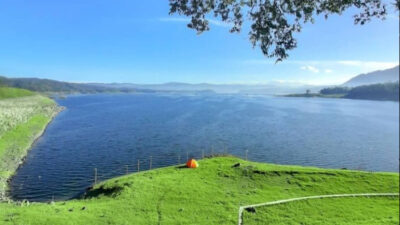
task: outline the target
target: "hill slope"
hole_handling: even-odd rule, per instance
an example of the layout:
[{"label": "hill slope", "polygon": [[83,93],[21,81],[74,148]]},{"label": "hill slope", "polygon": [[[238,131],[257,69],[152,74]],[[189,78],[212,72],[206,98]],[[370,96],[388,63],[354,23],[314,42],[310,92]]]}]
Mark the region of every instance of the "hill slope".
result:
[{"label": "hill slope", "polygon": [[[340,170],[321,169],[308,167],[275,165],[251,162],[232,157],[219,157],[199,161],[200,167],[196,169],[188,169],[182,166],[175,166],[147,171],[115,178],[96,185],[93,189],[88,192],[85,199],[62,202],[57,202],[53,204],[35,203],[30,205],[13,203],[12,204],[0,203],[0,220],[5,224],[38,224],[42,225],[51,224],[195,224],[238,224],[238,206],[295,197],[308,196],[324,194],[350,193],[387,192],[398,192],[399,177],[397,173],[375,173]],[[390,204],[392,211],[397,214],[392,215],[392,222],[398,223],[398,198],[394,204]],[[332,201],[327,203],[333,208],[342,206]],[[365,213],[365,218],[372,219]],[[233,166],[238,162],[240,166]]]},{"label": "hill slope", "polygon": [[8,78],[0,76],[0,85],[3,85],[11,87],[27,89],[32,91],[41,92],[52,92],[75,93],[88,93],[111,92],[133,92],[136,90],[133,88],[129,88],[107,87],[93,84],[75,83],[65,82],[47,79],[31,78]]},{"label": "hill slope", "polygon": [[361,74],[351,79],[343,84],[343,86],[347,86],[351,87],[365,85],[380,83],[394,82],[399,81],[399,66],[396,66],[396,67],[389,69],[384,70],[380,70],[364,74]]},{"label": "hill slope", "polygon": [[[399,101],[399,90],[400,90],[398,81],[393,83],[382,83],[367,85],[358,86],[351,88],[345,87],[341,87],[325,88],[321,90],[319,94],[316,94],[317,97],[332,97],[353,99],[376,100],[382,100]],[[302,95],[305,97],[312,97],[310,96]],[[298,94],[294,96],[299,96]]]},{"label": "hill slope", "polygon": [[17,88],[3,87],[0,86],[0,101],[1,99],[12,98],[16,98],[18,97],[31,96],[36,94],[32,92],[31,91]]},{"label": "hill slope", "polygon": [[21,159],[25,157],[27,152],[31,145],[41,134],[54,115],[60,110],[54,101],[48,98],[27,90],[4,87],[0,87],[0,201],[4,196],[7,185],[7,180],[15,171],[21,162]]}]

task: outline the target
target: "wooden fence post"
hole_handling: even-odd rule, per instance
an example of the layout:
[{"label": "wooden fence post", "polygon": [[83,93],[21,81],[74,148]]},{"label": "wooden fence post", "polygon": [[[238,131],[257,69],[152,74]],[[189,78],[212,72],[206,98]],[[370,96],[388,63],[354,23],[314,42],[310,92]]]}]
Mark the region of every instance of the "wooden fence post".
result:
[{"label": "wooden fence post", "polygon": [[94,168],[94,185],[98,184],[97,183],[97,168]]},{"label": "wooden fence post", "polygon": [[152,156],[150,156],[150,161],[149,168],[151,171],[152,167]]}]

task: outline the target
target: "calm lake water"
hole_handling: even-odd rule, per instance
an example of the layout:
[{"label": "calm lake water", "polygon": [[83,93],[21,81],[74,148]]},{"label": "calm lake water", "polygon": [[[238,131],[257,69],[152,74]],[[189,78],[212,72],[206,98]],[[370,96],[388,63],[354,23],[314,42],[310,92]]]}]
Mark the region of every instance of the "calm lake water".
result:
[{"label": "calm lake water", "polygon": [[68,108],[61,112],[49,126],[43,137],[39,139],[27,156],[26,163],[22,165],[11,182],[10,195],[15,199],[26,199],[33,201],[63,200],[81,195],[94,181],[94,168],[97,168],[98,179],[102,180],[137,170],[139,161],[140,171],[150,168],[150,156],[153,168],[176,164],[185,161],[187,156],[200,158],[203,154],[228,152],[245,158],[247,148],[249,160],[282,164],[291,164],[332,168],[343,168],[373,171],[399,171],[399,103],[393,102],[313,98],[295,98],[230,95],[197,95],[192,96],[145,94],[116,94],[114,95],[99,95],[71,96],[65,99],[57,100],[59,104]]}]

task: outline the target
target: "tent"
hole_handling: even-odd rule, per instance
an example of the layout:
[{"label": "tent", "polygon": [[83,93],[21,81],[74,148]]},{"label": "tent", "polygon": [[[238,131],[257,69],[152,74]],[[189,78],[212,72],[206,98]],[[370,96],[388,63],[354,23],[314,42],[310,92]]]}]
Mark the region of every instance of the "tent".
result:
[{"label": "tent", "polygon": [[188,160],[186,164],[188,168],[196,168],[200,165],[198,163],[195,159],[192,159]]}]

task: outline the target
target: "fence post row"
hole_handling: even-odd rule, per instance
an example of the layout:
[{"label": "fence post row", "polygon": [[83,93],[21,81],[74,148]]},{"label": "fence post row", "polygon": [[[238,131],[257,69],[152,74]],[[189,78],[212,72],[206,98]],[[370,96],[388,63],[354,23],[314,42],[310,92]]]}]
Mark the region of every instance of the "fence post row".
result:
[{"label": "fence post row", "polygon": [[[94,185],[97,185],[99,176],[98,177],[98,172],[97,168],[94,168]],[[149,169],[151,170],[153,166],[152,165],[153,161],[153,157],[151,155],[149,158]],[[201,151],[201,158],[203,159],[206,157],[205,152],[206,154],[206,149],[203,148]],[[137,160],[137,172],[140,172],[140,160]],[[125,174],[129,174],[129,165],[125,165]],[[214,145],[211,145],[211,156],[214,156]],[[181,164],[181,154],[178,154],[178,164]],[[188,162],[189,158],[189,151],[186,151],[186,159]],[[248,150],[245,151],[245,155],[246,161],[248,158]],[[227,147],[225,145],[224,149],[224,153],[227,153],[228,151]],[[131,170],[134,171],[134,169]],[[195,153],[194,155],[196,155]],[[134,167],[133,165],[132,167]]]}]

